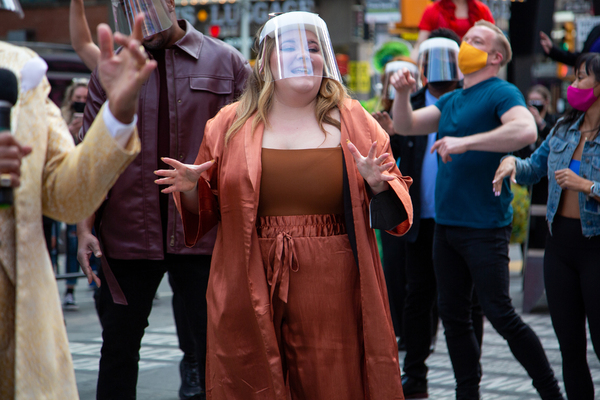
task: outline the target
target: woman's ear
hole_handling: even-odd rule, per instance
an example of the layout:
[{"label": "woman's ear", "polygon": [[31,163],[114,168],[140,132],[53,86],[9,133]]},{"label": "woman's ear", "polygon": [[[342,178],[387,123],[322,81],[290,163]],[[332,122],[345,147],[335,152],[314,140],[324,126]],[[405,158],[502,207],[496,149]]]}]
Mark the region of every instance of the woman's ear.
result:
[{"label": "woman's ear", "polygon": [[174,12],[175,10],[175,0],[165,0],[167,6],[167,10],[170,12]]}]

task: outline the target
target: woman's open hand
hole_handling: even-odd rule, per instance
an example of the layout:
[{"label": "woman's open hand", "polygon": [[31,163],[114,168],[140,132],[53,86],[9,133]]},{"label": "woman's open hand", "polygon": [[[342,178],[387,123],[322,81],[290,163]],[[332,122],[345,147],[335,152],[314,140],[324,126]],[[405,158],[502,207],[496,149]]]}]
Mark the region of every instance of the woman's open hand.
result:
[{"label": "woman's open hand", "polygon": [[500,196],[502,188],[503,181],[506,177],[510,176],[512,182],[516,183],[516,161],[515,157],[510,156],[503,159],[498,168],[495,174],[493,182],[493,189],[495,196]]},{"label": "woman's open hand", "polygon": [[377,194],[388,189],[389,185],[387,182],[391,181],[395,178],[391,175],[383,174],[394,166],[394,162],[383,163],[390,155],[389,153],[384,153],[377,157],[376,156],[377,142],[373,143],[366,157],[362,156],[362,155],[352,142],[348,140],[347,144],[350,152],[353,156],[356,162],[357,167],[361,175],[371,188],[373,193]]},{"label": "woman's open hand", "polygon": [[164,178],[155,179],[155,183],[159,185],[170,185],[160,191],[163,193],[184,192],[189,192],[196,189],[197,183],[200,178],[201,174],[210,168],[214,164],[214,160],[209,161],[199,165],[185,164],[170,158],[165,157],[161,160],[175,169],[169,170],[158,170],[153,173]]},{"label": "woman's open hand", "polygon": [[540,31],[540,44],[544,51],[546,55],[548,55],[553,47],[553,43],[549,36],[542,31]]}]

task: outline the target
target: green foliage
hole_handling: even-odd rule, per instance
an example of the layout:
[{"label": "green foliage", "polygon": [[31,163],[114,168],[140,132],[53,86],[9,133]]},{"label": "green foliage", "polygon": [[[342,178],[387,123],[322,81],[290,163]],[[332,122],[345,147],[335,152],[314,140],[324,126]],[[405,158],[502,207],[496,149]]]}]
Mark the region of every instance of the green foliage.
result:
[{"label": "green foliage", "polygon": [[373,63],[375,68],[379,73],[383,73],[385,65],[395,57],[400,56],[410,56],[410,50],[409,46],[405,43],[398,41],[390,41],[383,44],[376,52],[373,59]]},{"label": "green foliage", "polygon": [[363,107],[366,110],[370,113],[372,113],[380,110],[376,110],[380,102],[380,98],[377,96],[367,100],[361,100],[360,102]]},{"label": "green foliage", "polygon": [[512,203],[513,211],[513,215],[512,230],[510,242],[513,243],[524,243],[528,233],[528,217],[531,200],[527,187],[516,184],[511,184],[511,189],[514,195]]}]

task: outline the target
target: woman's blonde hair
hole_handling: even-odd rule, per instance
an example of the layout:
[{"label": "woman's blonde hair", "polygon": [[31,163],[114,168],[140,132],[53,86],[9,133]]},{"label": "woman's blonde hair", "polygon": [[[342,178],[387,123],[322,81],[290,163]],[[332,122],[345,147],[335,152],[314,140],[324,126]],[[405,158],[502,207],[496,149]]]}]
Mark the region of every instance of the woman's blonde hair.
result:
[{"label": "woman's blonde hair", "polygon": [[536,93],[537,93],[543,97],[547,104],[547,109],[548,113],[551,113],[552,107],[552,98],[550,90],[546,87],[540,84],[537,84],[529,88],[526,95],[526,100],[528,100],[530,94],[535,92]]},{"label": "woman's blonde hair", "polygon": [[76,89],[80,87],[88,87],[89,81],[87,78],[74,78],[71,83],[67,88],[65,92],[61,106],[61,111],[63,118],[68,123],[70,123],[74,112],[72,108],[72,102],[71,100]]},{"label": "woman's blonde hair", "polygon": [[[236,119],[226,132],[225,139],[226,144],[244,125],[250,117],[256,113],[252,126],[253,133],[259,124],[263,123],[268,127],[268,114],[273,105],[274,81],[269,61],[275,45],[275,40],[267,35],[259,46],[257,52],[258,56],[246,83],[245,89],[238,101],[236,112]],[[344,100],[350,98],[344,85],[333,79],[323,78],[317,97],[317,101],[315,109],[315,115],[321,129],[327,135],[324,124],[329,124],[341,129],[341,123],[330,116],[329,112],[336,107],[341,108]],[[258,38],[261,30],[259,30],[256,37]]]}]

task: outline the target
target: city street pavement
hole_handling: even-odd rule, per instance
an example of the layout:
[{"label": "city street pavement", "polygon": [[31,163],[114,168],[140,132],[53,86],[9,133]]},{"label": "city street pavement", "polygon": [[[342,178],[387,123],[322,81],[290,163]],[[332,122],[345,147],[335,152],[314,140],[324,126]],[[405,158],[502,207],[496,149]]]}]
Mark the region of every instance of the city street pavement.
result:
[{"label": "city street pavement", "polygon": [[[178,400],[179,379],[178,366],[182,354],[179,348],[172,315],[171,302],[172,295],[167,279],[163,279],[159,291],[159,299],[155,301],[154,306],[142,345],[137,397],[141,400]],[[96,385],[101,338],[101,331],[95,311],[91,292],[87,288],[87,283],[80,278],[76,294],[76,298],[80,308],[76,311],[65,311],[65,317],[78,387],[81,400],[95,400]],[[486,321],[485,325],[482,361],[483,375],[481,390],[482,400],[522,400],[539,399],[525,371],[515,360],[505,342]],[[446,347],[442,327],[440,333],[435,351],[428,360],[429,371],[429,399],[446,400],[454,399],[454,378]],[[547,311],[541,306],[536,314],[523,315],[523,319],[530,325],[539,336],[562,387],[561,359],[557,341]],[[511,272],[511,295],[519,313],[521,308],[522,282],[521,273]],[[600,394],[600,364],[593,351],[591,343],[588,343],[588,357],[597,390]],[[60,294],[64,292],[64,282],[59,282]],[[401,351],[400,356],[401,363],[405,355]]]}]

